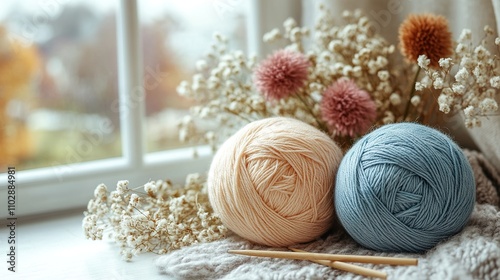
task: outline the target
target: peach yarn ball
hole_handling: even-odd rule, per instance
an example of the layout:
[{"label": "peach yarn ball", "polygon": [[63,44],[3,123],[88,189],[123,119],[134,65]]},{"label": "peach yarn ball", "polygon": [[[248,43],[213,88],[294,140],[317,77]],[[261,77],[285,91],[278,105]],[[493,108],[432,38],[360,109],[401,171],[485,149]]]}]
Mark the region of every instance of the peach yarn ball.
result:
[{"label": "peach yarn ball", "polygon": [[252,122],[248,124],[224,142],[213,158],[208,177],[208,193],[211,205],[226,227],[238,235],[255,243],[277,247],[281,247],[311,241],[325,233],[332,225],[334,217],[333,193],[336,173],[342,157],[342,152],[335,142],[324,133],[310,125],[292,118],[276,117]]}]

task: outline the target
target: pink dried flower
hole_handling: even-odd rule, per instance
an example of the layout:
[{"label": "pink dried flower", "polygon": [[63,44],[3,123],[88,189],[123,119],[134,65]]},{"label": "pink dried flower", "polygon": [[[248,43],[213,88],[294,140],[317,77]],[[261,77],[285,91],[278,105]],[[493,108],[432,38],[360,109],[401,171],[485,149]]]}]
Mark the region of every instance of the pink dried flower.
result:
[{"label": "pink dried flower", "polygon": [[322,117],[334,134],[344,136],[348,135],[351,137],[362,135],[368,130],[376,118],[376,105],[367,92],[359,88],[353,81],[346,79],[340,79],[325,90],[321,104],[321,111]]},{"label": "pink dried flower", "polygon": [[258,90],[264,94],[268,100],[271,99],[278,100],[289,96],[295,93],[304,86],[306,79],[307,81],[309,63],[306,57],[301,53],[289,50],[280,50],[272,54],[259,65],[255,71],[254,80]]}]

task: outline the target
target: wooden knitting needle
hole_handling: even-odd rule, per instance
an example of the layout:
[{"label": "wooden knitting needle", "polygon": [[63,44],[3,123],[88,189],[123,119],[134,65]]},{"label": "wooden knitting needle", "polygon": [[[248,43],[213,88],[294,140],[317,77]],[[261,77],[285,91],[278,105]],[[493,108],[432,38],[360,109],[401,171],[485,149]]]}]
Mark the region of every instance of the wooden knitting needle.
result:
[{"label": "wooden knitting needle", "polygon": [[347,262],[368,263],[377,264],[400,265],[418,265],[418,259],[412,258],[401,258],[391,257],[371,256],[347,255],[340,255],[320,253],[300,252],[269,251],[261,250],[229,250],[228,253],[238,254],[242,255],[264,257],[280,258],[304,260],[319,260],[340,261]]},{"label": "wooden knitting needle", "polygon": [[[371,277],[383,279],[387,279],[387,273],[385,272],[367,268],[342,262],[338,261],[320,260],[310,260],[313,262],[327,266],[337,269],[369,277]],[[288,248],[295,252],[307,252],[292,248]]]}]

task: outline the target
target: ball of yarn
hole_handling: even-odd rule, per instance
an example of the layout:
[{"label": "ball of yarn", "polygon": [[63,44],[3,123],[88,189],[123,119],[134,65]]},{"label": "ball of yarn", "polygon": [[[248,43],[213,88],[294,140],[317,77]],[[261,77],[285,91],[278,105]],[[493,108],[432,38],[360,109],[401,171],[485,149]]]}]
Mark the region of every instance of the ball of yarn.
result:
[{"label": "ball of yarn", "polygon": [[449,137],[430,127],[412,123],[399,123],[384,126],[364,136],[347,152],[340,165],[336,181],[335,206],[339,219],[346,230],[357,242],[368,248],[380,251],[405,252],[420,252],[430,249],[440,241],[460,231],[466,224],[475,204],[475,184],[473,172],[469,163],[462,151]]},{"label": "ball of yarn", "polygon": [[342,152],[335,142],[322,132],[310,125],[295,119],[280,117],[275,117],[252,122],[245,126],[223,143],[215,155],[212,162],[207,180],[209,199],[214,210],[220,217],[223,224],[240,236],[256,243],[278,247],[311,241],[323,234],[331,227],[334,215],[333,196],[336,172],[342,156]]}]

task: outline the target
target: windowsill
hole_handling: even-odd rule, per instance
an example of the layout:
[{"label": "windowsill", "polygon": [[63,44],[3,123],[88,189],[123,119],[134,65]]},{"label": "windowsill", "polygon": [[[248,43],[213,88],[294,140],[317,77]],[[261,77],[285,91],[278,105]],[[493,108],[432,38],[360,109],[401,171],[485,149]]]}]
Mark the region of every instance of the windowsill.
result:
[{"label": "windowsill", "polygon": [[[158,255],[150,253],[134,257],[131,262],[124,261],[119,254],[119,248],[113,243],[105,241],[94,241],[85,239],[81,224],[83,216],[83,210],[57,214],[17,219],[16,236],[17,251],[16,256],[16,273],[7,270],[8,266],[5,261],[1,267],[0,279],[121,279],[165,279],[166,275],[161,275],[154,262]],[[6,252],[9,245],[7,239],[9,232],[3,227],[0,232],[0,236],[2,252]]]},{"label": "windowsill", "polygon": [[[86,207],[94,192],[95,187],[102,183],[106,184],[111,191],[119,180],[128,180],[131,186],[141,186],[149,180],[168,179],[176,184],[184,184],[187,174],[194,173],[204,174],[208,169],[213,153],[209,146],[196,147],[198,157],[193,157],[193,147],[174,149],[145,155],[144,159],[137,162],[130,163],[124,158],[118,158],[87,162],[56,167],[65,172],[58,174],[57,170],[50,167],[31,170],[24,170],[16,172],[16,203],[15,212],[17,216],[24,217],[28,215],[33,215],[54,212],[64,211],[68,209],[79,207]],[[8,194],[7,184],[1,184],[7,181],[7,173],[1,173],[0,178],[0,198],[7,198]],[[7,199],[0,199],[0,209],[7,209]],[[0,211],[0,218],[4,219],[8,217],[7,211]]]}]

